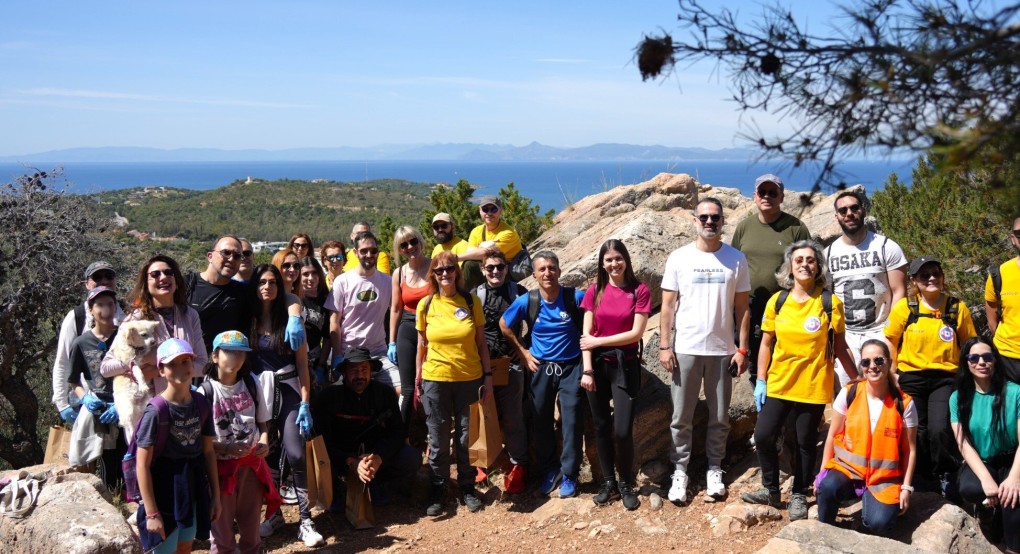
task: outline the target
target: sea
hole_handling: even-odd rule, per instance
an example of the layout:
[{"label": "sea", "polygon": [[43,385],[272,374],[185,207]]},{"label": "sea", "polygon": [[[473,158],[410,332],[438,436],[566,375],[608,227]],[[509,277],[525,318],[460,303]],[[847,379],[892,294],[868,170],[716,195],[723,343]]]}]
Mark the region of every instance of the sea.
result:
[{"label": "sea", "polygon": [[[480,187],[475,195],[496,194],[500,188],[512,182],[522,195],[528,197],[544,211],[550,209],[558,211],[589,195],[603,192],[617,186],[643,182],[662,172],[690,174],[703,184],[740,189],[745,196],[752,195],[754,178],[765,173],[774,173],[783,178],[787,191],[806,191],[811,189],[820,171],[811,167],[792,168],[788,162],[758,162],[710,160],[658,161],[318,161],[226,162],[70,162],[62,164],[0,163],[0,180],[9,182],[21,175],[39,170],[48,171],[60,166],[72,192],[85,193],[144,186],[162,186],[200,190],[217,188],[248,177],[268,180],[285,178],[303,180],[321,179],[350,182],[387,178],[395,178],[418,182],[454,184],[462,178]],[[914,160],[878,160],[874,161],[846,161],[839,165],[839,179],[848,185],[863,184],[869,192],[881,189],[890,174],[896,173],[900,181],[910,184]]]}]

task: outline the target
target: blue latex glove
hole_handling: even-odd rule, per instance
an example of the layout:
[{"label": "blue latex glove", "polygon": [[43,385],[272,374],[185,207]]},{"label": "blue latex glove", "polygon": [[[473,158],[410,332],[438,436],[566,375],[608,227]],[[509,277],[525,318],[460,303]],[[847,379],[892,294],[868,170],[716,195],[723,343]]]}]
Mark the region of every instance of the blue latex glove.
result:
[{"label": "blue latex glove", "polygon": [[755,384],[755,388],[753,393],[757,411],[760,412],[766,400],[766,381],[758,379]]},{"label": "blue latex glove", "polygon": [[321,366],[316,366],[318,367],[313,368],[312,372],[315,383],[319,386],[324,386],[328,384],[325,374],[325,368]]},{"label": "blue latex glove", "polygon": [[331,362],[331,369],[335,369],[341,365],[344,361],[344,357],[341,353],[333,356]]},{"label": "blue latex glove", "polygon": [[308,402],[301,402],[299,408],[296,420],[296,424],[299,426],[301,434],[307,437],[311,434],[313,424],[312,417],[309,410],[309,406]]},{"label": "blue latex glove", "polygon": [[99,419],[100,423],[107,424],[115,424],[119,421],[118,417],[118,413],[114,404],[112,402],[107,404],[107,408],[105,412],[101,415]]},{"label": "blue latex glove", "polygon": [[68,407],[60,411],[60,416],[63,421],[69,423],[73,423],[76,419],[78,415],[78,410],[71,407]]},{"label": "blue latex glove", "polygon": [[305,329],[300,317],[296,315],[291,315],[288,319],[284,337],[293,351],[297,351],[305,341]]},{"label": "blue latex glove", "polygon": [[82,402],[90,412],[96,415],[101,415],[106,408],[106,403],[96,397],[90,393],[86,393],[82,399]]},{"label": "blue latex glove", "polygon": [[387,356],[390,361],[395,365],[397,364],[397,350],[395,342],[390,342],[388,346],[387,352]]}]

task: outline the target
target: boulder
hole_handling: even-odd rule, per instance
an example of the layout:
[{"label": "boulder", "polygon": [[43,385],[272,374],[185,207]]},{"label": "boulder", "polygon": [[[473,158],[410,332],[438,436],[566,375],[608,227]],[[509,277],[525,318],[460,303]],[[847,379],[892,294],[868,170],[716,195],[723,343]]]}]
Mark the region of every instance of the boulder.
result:
[{"label": "boulder", "polygon": [[917,493],[912,495],[910,509],[898,521],[892,535],[893,538],[930,551],[958,554],[972,554],[993,552],[994,548],[982,534],[978,522],[958,506],[947,502],[941,495],[934,493]]},{"label": "boulder", "polygon": [[[114,554],[143,552],[134,532],[118,509],[110,503],[110,496],[105,486],[95,475],[75,472],[65,466],[48,464],[23,468],[21,472],[44,478],[35,506],[23,519],[0,518],[0,551],[39,554]],[[6,472],[5,477],[18,472]]]},{"label": "boulder", "polygon": [[787,525],[761,549],[756,552],[760,554],[842,554],[870,554],[878,552],[885,554],[923,554],[930,551],[886,538],[863,534],[822,523],[816,520],[808,519],[794,522]]}]

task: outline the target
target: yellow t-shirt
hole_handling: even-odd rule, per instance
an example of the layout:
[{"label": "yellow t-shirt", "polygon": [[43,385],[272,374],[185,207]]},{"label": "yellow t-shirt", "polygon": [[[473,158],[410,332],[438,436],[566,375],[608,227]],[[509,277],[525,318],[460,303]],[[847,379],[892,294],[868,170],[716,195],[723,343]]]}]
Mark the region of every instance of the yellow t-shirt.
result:
[{"label": "yellow t-shirt", "polygon": [[[767,373],[767,396],[775,398],[813,404],[825,404],[832,401],[834,371],[833,362],[826,357],[829,322],[823,306],[821,287],[816,287],[812,297],[803,303],[798,303],[790,293],[777,317],[775,306],[780,293],[774,294],[767,303],[761,329],[775,334],[771,363]],[[831,326],[836,333],[845,333],[843,304],[836,295],[832,295],[832,319]]]},{"label": "yellow t-shirt", "polygon": [[[458,237],[457,237],[451,241],[448,248],[441,244],[437,244],[432,251],[432,257],[434,257],[441,252],[448,251],[454,254],[459,255],[465,252],[469,247],[468,242]],[[464,262],[460,261],[461,265]]]},{"label": "yellow t-shirt", "polygon": [[432,296],[426,320],[423,316],[428,297],[423,298],[418,304],[417,311],[416,330],[427,332],[428,348],[422,370],[422,378],[426,380],[446,382],[463,382],[481,378],[483,370],[476,342],[476,328],[484,327],[485,321],[480,300],[472,294],[473,300],[473,315],[469,315],[467,301],[459,294],[452,297],[445,297],[437,294]]},{"label": "yellow t-shirt", "polygon": [[[1002,278],[1001,303],[1000,309],[1002,316],[997,327],[993,342],[1001,355],[1015,359],[1020,358],[1020,268],[1015,257],[1000,265],[1000,273]],[[985,302],[997,302],[990,275],[986,280],[985,293]]]},{"label": "yellow t-shirt", "polygon": [[[961,300],[958,305],[957,326],[955,331],[944,324],[941,318],[919,317],[917,321],[907,328],[906,324],[910,314],[908,297],[899,300],[892,309],[884,330],[885,337],[892,345],[898,345],[898,370],[906,372],[935,369],[953,372],[957,371],[960,351],[958,347],[977,334],[967,306]],[[919,301],[917,310],[921,314],[932,314],[933,310],[929,309],[924,303]],[[946,302],[940,308],[945,311]]]},{"label": "yellow t-shirt", "polygon": [[[385,251],[380,250],[377,260],[377,270],[386,274],[391,274],[390,256]],[[353,248],[347,251],[346,260],[343,270],[345,272],[358,267],[359,261]]]},{"label": "yellow t-shirt", "polygon": [[496,245],[509,261],[519,254],[523,247],[519,236],[516,231],[501,220],[494,233],[487,231],[484,224],[475,227],[470,234],[468,241],[469,245],[473,247],[478,247],[483,241],[494,241]]}]

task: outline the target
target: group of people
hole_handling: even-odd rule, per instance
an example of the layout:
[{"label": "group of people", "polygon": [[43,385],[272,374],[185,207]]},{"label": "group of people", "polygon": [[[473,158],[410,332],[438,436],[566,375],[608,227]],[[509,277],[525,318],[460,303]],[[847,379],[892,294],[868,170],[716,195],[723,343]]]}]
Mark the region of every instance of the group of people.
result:
[{"label": "group of people", "polygon": [[[651,291],[637,279],[626,245],[613,238],[600,245],[594,281],[584,290],[560,284],[560,260],[550,250],[529,254],[515,231],[503,221],[499,197],[482,197],[478,206],[481,222],[464,241],[449,213],[432,218],[433,251],[415,226],[398,227],[388,255],[365,222],[354,225],[348,250],[340,240],[327,242],[316,252],[308,234],[298,234],[269,263],[255,267],[250,242],[224,235],[209,249],[205,271],[184,275],[174,259],[159,254],[143,264],[124,312],[116,298],[116,274],[110,264],[98,261],[85,270],[86,301],[67,314],[61,329],[53,380],[53,402],[66,422],[88,412],[111,437],[101,460],[114,480],[123,455],[135,452],[141,501],[137,521],[144,545],[159,552],[183,551],[211,528],[213,552],[252,552],[285,522],[278,505],[292,495],[300,511],[299,539],[310,547],[322,544],[308,506],[305,441],[321,434],[337,477],[354,470],[378,503],[388,498],[383,482],[411,476],[424,456],[407,438],[412,420],[424,417],[431,485],[426,514],[443,514],[455,463],[458,497],[470,512],[483,508],[469,456],[470,406],[494,400],[509,460],[502,482],[507,493],[518,494],[533,480],[540,494],[577,495],[585,411],[591,411],[603,481],[592,500],[600,506],[619,500],[627,511],[638,508],[632,429],[641,379],[642,339],[652,310]],[[908,264],[900,246],[866,227],[867,198],[855,189],[837,194],[834,209],[843,234],[824,250],[797,218],[781,210],[785,186],[777,175],[763,175],[755,181],[756,212],[737,224],[730,244],[723,243],[724,205],[714,198],[700,198],[692,213],[696,240],[670,253],[663,270],[659,362],[672,376],[672,479],[667,498],[676,503],[688,502],[694,409],[702,389],[708,402],[706,500],[726,498],[723,466],[729,429],[728,409],[735,380],[748,373],[759,414],[753,437],[761,466],[762,489],[741,495],[745,501],[780,506],[779,451],[787,435],[794,466],[789,519],[805,519],[812,483],[822,521],[832,522],[843,499],[864,496],[864,527],[884,533],[907,508],[915,486],[958,493],[1005,519],[1006,545],[1020,552],[1020,466],[1016,460],[1020,367],[1020,258],[1009,260],[990,274],[986,302],[994,343],[977,336],[967,305],[946,293],[941,261],[921,256]],[[154,321],[157,347],[144,359],[123,361],[110,349],[120,325],[133,321]],[[135,423],[118,436],[113,380],[123,374],[154,395]],[[826,403],[835,409],[818,474],[814,473],[818,432]],[[538,286],[529,292],[510,274],[524,262]],[[1020,217],[1009,240],[1020,251]],[[557,456],[556,410],[563,442]]]}]

